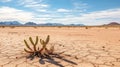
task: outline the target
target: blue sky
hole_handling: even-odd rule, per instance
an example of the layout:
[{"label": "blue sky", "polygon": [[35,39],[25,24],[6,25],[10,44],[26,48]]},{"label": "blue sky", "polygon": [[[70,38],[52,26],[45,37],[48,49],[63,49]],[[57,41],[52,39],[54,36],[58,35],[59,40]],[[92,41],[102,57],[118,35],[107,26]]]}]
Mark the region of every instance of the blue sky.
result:
[{"label": "blue sky", "polygon": [[0,21],[18,21],[22,23],[25,23],[31,21],[37,23],[56,23],[73,24],[78,24],[93,25],[97,25],[106,24],[110,22],[120,22],[120,0],[0,0]]}]

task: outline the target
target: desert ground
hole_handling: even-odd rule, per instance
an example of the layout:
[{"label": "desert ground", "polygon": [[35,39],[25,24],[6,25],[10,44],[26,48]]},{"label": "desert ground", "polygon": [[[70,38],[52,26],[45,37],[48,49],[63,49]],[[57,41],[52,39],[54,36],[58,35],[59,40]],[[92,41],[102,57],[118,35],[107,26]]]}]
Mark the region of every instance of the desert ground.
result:
[{"label": "desert ground", "polygon": [[[91,28],[79,27],[0,27],[0,67],[120,67],[120,27],[111,27],[105,28],[107,27],[95,27]],[[55,52],[60,52],[64,51],[63,55],[65,59],[69,60],[67,61],[61,59],[54,58],[55,62],[49,61],[50,62],[45,62],[45,64],[40,64],[39,62],[39,58],[36,57],[32,60],[25,58],[29,55],[24,50],[26,47],[24,43],[24,39],[28,41],[29,43],[29,37],[32,37],[34,40],[36,36],[40,36],[38,37],[44,39],[48,36],[46,35],[50,35],[50,41],[47,47],[51,46],[50,45],[50,44],[54,44],[55,50]],[[69,61],[73,62],[77,64],[75,64],[68,62]],[[66,56],[66,55],[70,55],[71,56]]]}]

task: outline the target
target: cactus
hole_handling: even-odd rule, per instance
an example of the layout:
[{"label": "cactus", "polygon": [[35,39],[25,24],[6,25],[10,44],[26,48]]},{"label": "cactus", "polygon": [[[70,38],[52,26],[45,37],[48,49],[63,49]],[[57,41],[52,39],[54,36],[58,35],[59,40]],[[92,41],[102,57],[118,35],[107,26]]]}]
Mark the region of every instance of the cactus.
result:
[{"label": "cactus", "polygon": [[32,47],[31,49],[26,40],[24,40],[24,42],[27,48],[29,48],[32,52]]},{"label": "cactus", "polygon": [[[28,50],[24,48],[24,50],[25,52],[31,53],[38,50],[36,50],[36,46],[38,44],[38,36],[36,36],[36,40],[35,43],[33,41],[31,37],[29,37],[29,39],[32,44],[34,49],[34,51],[32,50],[32,48],[29,46],[26,40],[24,40],[24,42],[26,46],[29,50]],[[29,51],[29,50],[31,50]]]},{"label": "cactus", "polygon": [[[65,67],[59,64],[53,59],[54,56],[55,58],[61,59],[67,62],[71,63],[76,65],[76,63],[73,62],[63,58],[62,56],[60,56],[61,54],[65,52],[61,52],[61,53],[54,53],[54,45],[51,46],[50,49],[47,49],[47,47],[46,47],[50,39],[50,36],[49,35],[47,36],[46,40],[42,40],[42,39],[40,39],[40,43],[42,45],[42,48],[39,47],[37,47],[38,44],[38,41],[39,39],[38,36],[36,36],[36,40],[34,42],[33,40],[32,37],[29,37],[29,39],[33,47],[33,48],[30,47],[26,40],[24,40],[24,42],[27,48],[27,49],[24,48],[24,51],[31,54],[30,55],[26,57],[29,58],[32,60],[34,59],[34,57],[39,57],[40,59],[39,61],[41,64],[44,64],[44,60],[42,60],[43,58],[49,59],[49,61],[51,60],[51,61],[53,61],[53,64],[60,66],[60,67]],[[29,49],[27,50],[27,49]],[[56,62],[54,63],[54,62]],[[66,55],[67,56],[67,55]],[[51,62],[50,62],[51,63]],[[56,63],[57,63],[57,64]]]},{"label": "cactus", "polygon": [[36,36],[36,39],[35,44],[33,41],[31,37],[29,37],[29,39],[33,46],[35,52],[36,50],[36,46],[38,43],[38,36]]},{"label": "cactus", "polygon": [[42,47],[40,51],[42,52],[42,50],[44,50],[48,51],[48,48],[47,50],[46,46],[48,43],[50,38],[49,34],[46,39],[46,41],[45,41],[41,39],[40,38],[40,42],[42,46]]},{"label": "cactus", "polygon": [[40,43],[42,46],[42,48],[36,47],[38,43],[38,39],[39,40],[38,36],[36,36],[36,40],[34,42],[32,38],[33,37],[29,37],[29,40],[33,46],[33,49],[30,47],[26,40],[24,40],[24,42],[26,46],[29,50],[28,50],[24,48],[24,51],[31,54],[29,55],[33,57],[35,56],[40,57],[49,57],[49,54],[52,54],[54,50],[53,46],[48,50],[46,46],[48,43],[50,39],[50,38],[49,34],[46,39],[47,40],[40,39]]}]

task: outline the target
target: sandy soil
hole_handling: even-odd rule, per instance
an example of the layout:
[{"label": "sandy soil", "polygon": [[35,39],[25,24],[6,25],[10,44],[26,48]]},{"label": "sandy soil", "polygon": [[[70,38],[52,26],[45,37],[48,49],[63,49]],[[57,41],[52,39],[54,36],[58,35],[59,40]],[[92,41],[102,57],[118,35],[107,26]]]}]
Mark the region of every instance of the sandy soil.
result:
[{"label": "sandy soil", "polygon": [[41,38],[45,39],[47,35],[50,35],[50,44],[54,44],[55,46],[55,50],[56,52],[60,52],[65,51],[64,55],[65,54],[71,55],[73,57],[69,57],[65,56],[64,58],[65,58],[78,64],[76,65],[73,64],[60,59],[54,59],[60,64],[65,67],[120,67],[120,28],[96,28],[90,28],[86,29],[81,27],[19,27],[11,28],[13,27],[8,27],[2,28],[1,26],[0,31],[0,67],[60,67],[60,65],[55,65],[55,63],[44,62],[46,63],[44,64],[40,64],[39,62],[39,58],[34,58],[33,60],[27,59],[26,60],[26,56],[29,55],[22,49],[26,48],[26,47],[23,41],[25,38],[28,42],[28,38],[31,36],[34,40],[35,36],[39,36]]}]

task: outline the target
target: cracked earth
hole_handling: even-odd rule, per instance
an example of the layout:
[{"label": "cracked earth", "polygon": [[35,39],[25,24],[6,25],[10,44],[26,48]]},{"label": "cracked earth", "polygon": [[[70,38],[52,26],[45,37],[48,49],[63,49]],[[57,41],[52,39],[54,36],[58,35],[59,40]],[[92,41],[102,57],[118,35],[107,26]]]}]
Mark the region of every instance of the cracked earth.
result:
[{"label": "cracked earth", "polygon": [[26,47],[23,41],[25,39],[27,40],[30,36],[34,38],[36,37],[34,36],[38,36],[43,39],[46,38],[47,35],[50,35],[51,39],[49,44],[54,44],[55,46],[55,52],[60,52],[65,51],[64,54],[70,55],[73,57],[69,57],[65,56],[66,59],[73,61],[77,63],[77,65],[75,65],[71,64],[59,59],[56,58],[54,59],[65,67],[120,67],[120,28],[109,28],[105,29],[104,27],[102,28],[90,28],[86,29],[82,27],[43,27],[19,27],[11,28],[13,27],[8,27],[2,28],[1,26],[0,31],[0,67],[60,67],[53,64],[46,62],[44,63],[46,64],[40,64],[38,58],[34,58],[34,60],[25,59],[28,54],[25,51],[24,53],[24,48],[26,48]]}]

